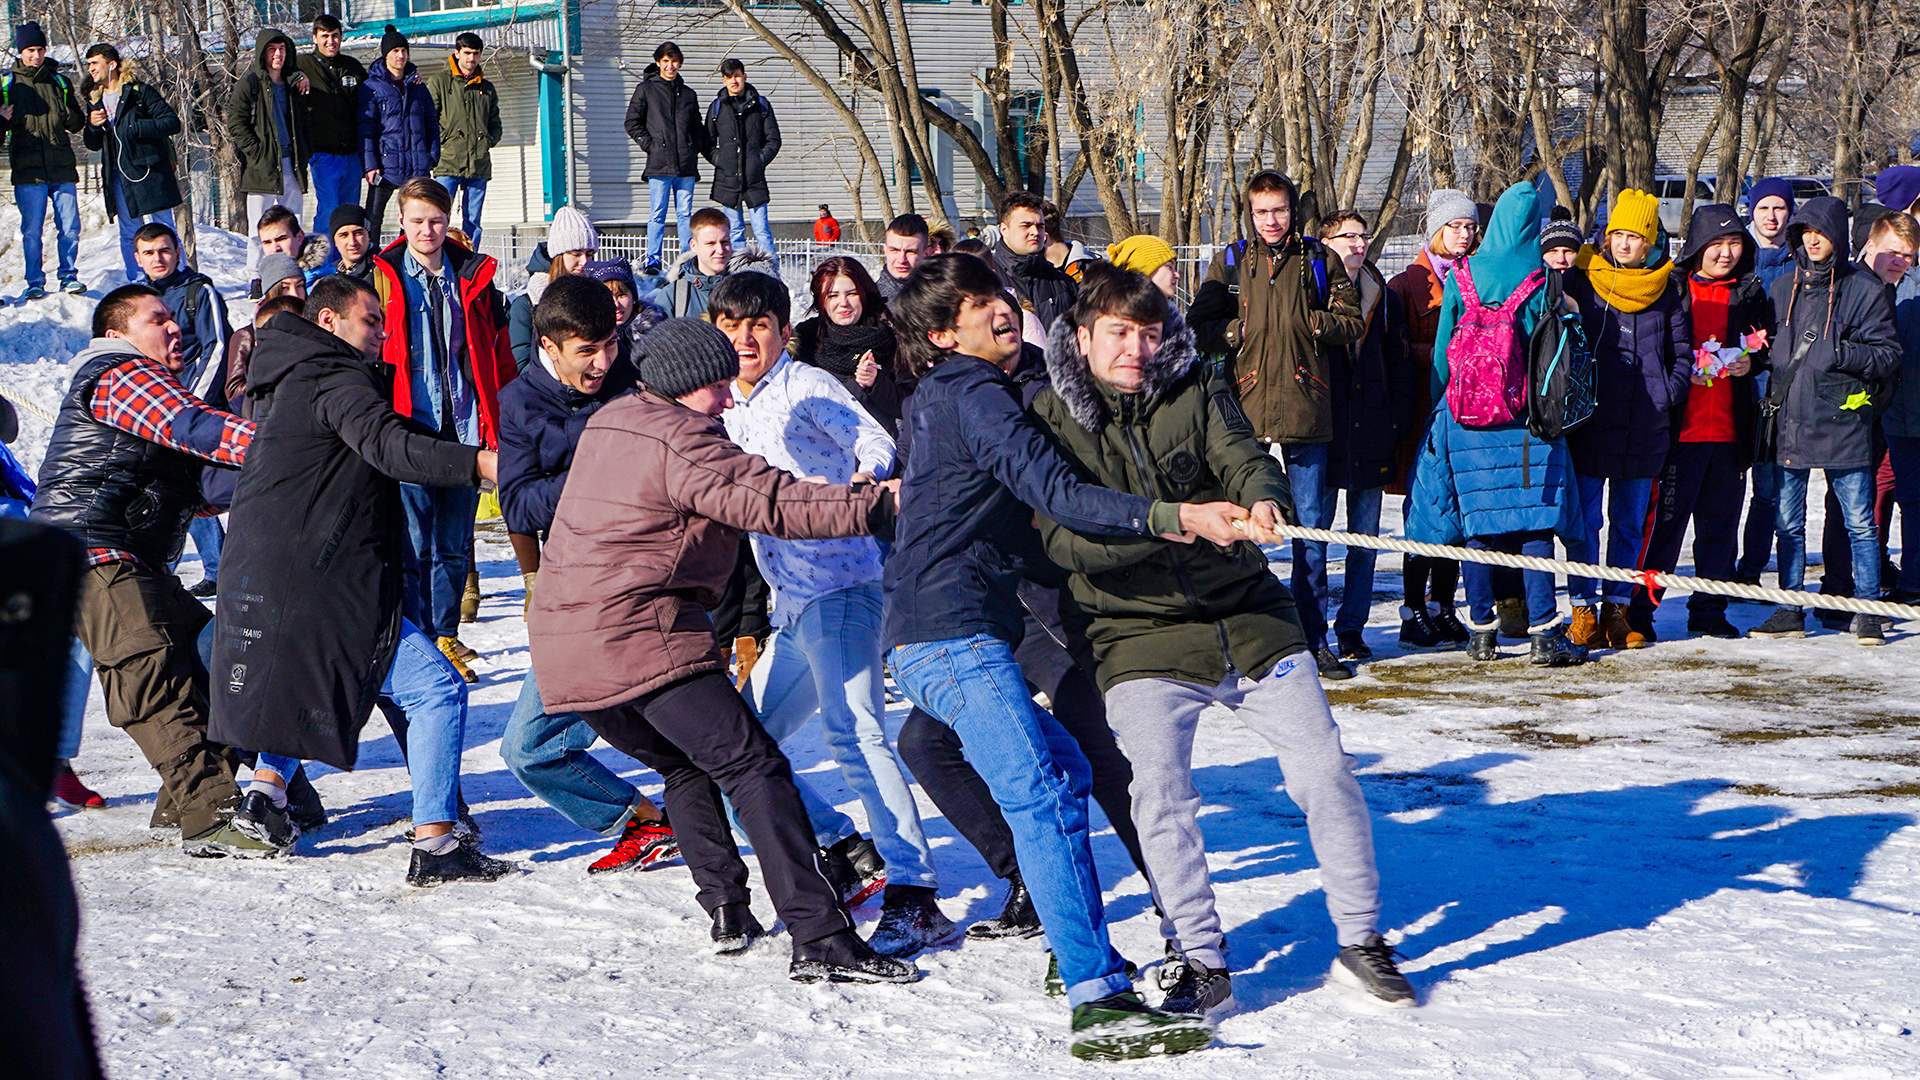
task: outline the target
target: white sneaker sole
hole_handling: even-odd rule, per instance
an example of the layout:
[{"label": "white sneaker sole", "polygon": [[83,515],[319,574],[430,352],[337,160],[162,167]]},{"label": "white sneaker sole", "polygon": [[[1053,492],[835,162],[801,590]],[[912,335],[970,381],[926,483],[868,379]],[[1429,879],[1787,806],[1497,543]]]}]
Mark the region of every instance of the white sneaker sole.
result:
[{"label": "white sneaker sole", "polygon": [[1330,968],[1329,983],[1354,995],[1377,1008],[1396,1010],[1415,1009],[1419,1003],[1417,997],[1398,1001],[1384,999],[1375,994],[1360,977],[1351,972],[1343,963],[1336,959]]}]

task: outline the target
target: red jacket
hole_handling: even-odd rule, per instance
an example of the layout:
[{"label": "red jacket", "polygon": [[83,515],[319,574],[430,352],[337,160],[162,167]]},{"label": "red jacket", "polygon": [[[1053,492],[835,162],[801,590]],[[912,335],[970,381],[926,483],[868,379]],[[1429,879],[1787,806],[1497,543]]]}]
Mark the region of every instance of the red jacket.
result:
[{"label": "red jacket", "polygon": [[841,233],[839,223],[830,215],[823,215],[816,219],[814,234],[815,240],[822,243],[829,243],[839,241]]},{"label": "red jacket", "polygon": [[[479,431],[485,447],[497,450],[499,425],[498,390],[518,376],[518,369],[510,350],[503,299],[492,283],[498,264],[489,256],[475,253],[450,238],[443,247],[447,270],[458,280],[465,319],[470,377],[476,390]],[[403,416],[413,416],[407,317],[403,279],[404,236],[382,251],[374,261],[373,282],[381,298],[388,335],[381,358],[393,368],[395,410]]]}]

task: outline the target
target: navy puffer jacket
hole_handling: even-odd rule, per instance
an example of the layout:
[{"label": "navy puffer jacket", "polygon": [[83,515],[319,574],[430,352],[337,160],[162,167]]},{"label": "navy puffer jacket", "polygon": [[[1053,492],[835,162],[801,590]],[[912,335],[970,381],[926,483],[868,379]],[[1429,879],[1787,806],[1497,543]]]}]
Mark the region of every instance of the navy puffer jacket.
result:
[{"label": "navy puffer jacket", "polygon": [[430,92],[411,62],[397,81],[383,63],[376,66],[361,85],[359,97],[360,118],[359,129],[363,172],[382,171],[385,183],[397,186],[414,177],[430,175],[440,155],[440,134],[437,114]]},{"label": "navy puffer jacket", "polygon": [[602,405],[634,388],[635,374],[630,363],[620,359],[613,364],[598,391],[591,396],[561,382],[542,362],[530,363],[518,378],[499,391],[502,423],[499,439],[499,497],[509,532],[542,537],[550,528],[580,437],[589,419]]},{"label": "navy puffer jacket", "polygon": [[1596,361],[1597,407],[1591,419],[1567,437],[1576,473],[1586,477],[1627,479],[1655,477],[1662,471],[1692,382],[1691,328],[1682,289],[1669,283],[1656,301],[1636,313],[1615,308],[1596,290],[1588,274],[1576,268],[1565,273],[1565,294],[1581,308],[1583,328]]}]

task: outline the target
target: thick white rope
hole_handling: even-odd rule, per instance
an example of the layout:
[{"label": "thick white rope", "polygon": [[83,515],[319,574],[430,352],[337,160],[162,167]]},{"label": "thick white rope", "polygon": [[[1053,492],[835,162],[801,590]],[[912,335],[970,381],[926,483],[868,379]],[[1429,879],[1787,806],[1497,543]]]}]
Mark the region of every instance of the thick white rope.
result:
[{"label": "thick white rope", "polygon": [[1701,579],[1669,573],[1633,570],[1444,545],[1429,544],[1391,537],[1363,535],[1282,524],[1273,531],[1283,538],[1317,541],[1453,560],[1653,586],[1662,588],[1770,602],[1780,605],[1831,609],[1905,619],[1920,619],[1920,607],[1908,605]]},{"label": "thick white rope", "polygon": [[0,395],[6,398],[15,405],[50,425],[56,423],[56,417],[39,406],[31,400],[5,384],[0,384]]}]

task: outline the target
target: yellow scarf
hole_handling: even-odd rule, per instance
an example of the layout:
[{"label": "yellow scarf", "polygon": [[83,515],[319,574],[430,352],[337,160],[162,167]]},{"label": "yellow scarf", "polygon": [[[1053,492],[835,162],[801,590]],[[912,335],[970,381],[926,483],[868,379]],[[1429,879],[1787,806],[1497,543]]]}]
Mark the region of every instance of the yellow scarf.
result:
[{"label": "yellow scarf", "polygon": [[1576,258],[1575,267],[1585,273],[1596,293],[1611,306],[1622,313],[1636,313],[1649,307],[1661,298],[1670,282],[1671,262],[1663,255],[1655,266],[1643,268],[1620,268],[1605,259],[1592,244],[1582,247]]}]

